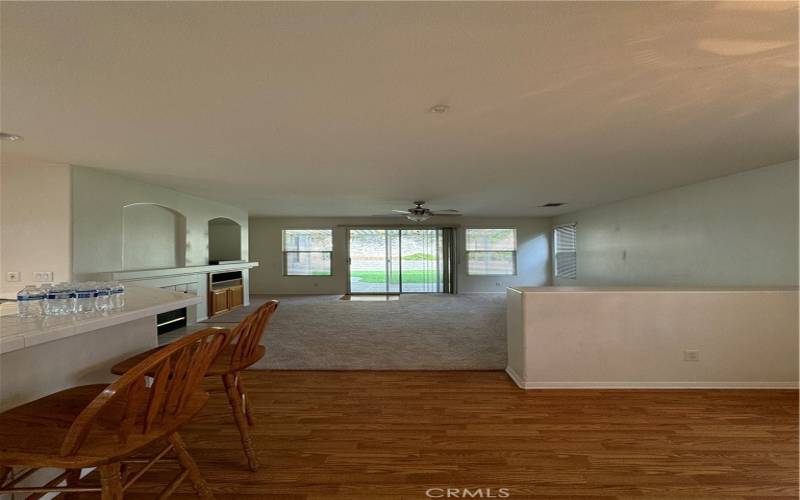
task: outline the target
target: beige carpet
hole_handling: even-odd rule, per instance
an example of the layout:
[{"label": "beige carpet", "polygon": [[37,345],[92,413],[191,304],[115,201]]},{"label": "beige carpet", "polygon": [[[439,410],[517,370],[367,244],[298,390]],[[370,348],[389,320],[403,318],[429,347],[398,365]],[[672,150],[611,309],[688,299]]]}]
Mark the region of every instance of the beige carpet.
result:
[{"label": "beige carpet", "polygon": [[364,302],[339,300],[339,296],[253,296],[249,307],[218,316],[205,324],[228,326],[239,321],[256,307],[272,297],[280,300],[281,304],[269,325],[262,342],[267,348],[267,356],[255,368],[298,370],[447,370],[504,369],[506,365],[505,294],[476,294],[460,295],[416,294],[402,296],[398,301]]}]

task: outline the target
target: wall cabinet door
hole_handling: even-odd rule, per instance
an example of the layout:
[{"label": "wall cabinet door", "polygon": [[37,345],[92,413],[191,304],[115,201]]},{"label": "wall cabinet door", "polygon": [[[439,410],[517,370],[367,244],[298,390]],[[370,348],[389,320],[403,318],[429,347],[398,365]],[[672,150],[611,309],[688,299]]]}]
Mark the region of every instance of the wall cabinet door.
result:
[{"label": "wall cabinet door", "polygon": [[211,315],[215,315],[228,310],[229,309],[228,298],[228,290],[226,289],[211,291],[211,304],[212,308]]},{"label": "wall cabinet door", "polygon": [[228,293],[227,298],[227,304],[229,309],[240,307],[243,305],[243,286],[237,286],[226,289]]}]

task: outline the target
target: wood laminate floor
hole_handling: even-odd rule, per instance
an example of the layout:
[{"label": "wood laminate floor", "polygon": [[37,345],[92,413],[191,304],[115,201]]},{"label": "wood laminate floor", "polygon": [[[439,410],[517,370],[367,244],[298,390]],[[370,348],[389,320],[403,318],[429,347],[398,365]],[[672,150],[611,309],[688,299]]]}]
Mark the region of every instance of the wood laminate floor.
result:
[{"label": "wood laminate floor", "polygon": [[[501,372],[331,372],[253,371],[243,375],[259,420],[253,432],[263,467],[256,473],[246,471],[236,429],[218,382],[206,384],[215,391],[205,413],[181,432],[218,499],[375,499],[425,499],[429,488],[484,488],[482,497],[508,487],[510,498],[640,497],[753,499],[798,497],[798,399],[796,391],[760,390],[520,390]],[[131,498],[153,498],[154,492],[172,476],[172,469],[160,466],[134,487]],[[193,498],[187,482],[176,498]]]}]

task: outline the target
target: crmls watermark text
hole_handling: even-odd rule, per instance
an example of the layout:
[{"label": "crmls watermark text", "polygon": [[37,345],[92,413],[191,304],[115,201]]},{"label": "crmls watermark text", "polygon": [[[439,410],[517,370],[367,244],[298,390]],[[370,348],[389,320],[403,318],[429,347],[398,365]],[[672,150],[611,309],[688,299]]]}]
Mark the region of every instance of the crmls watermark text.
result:
[{"label": "crmls watermark text", "polygon": [[485,498],[489,499],[494,498],[508,498],[511,496],[508,488],[500,488],[496,489],[490,488],[430,488],[425,491],[426,496],[430,498]]}]

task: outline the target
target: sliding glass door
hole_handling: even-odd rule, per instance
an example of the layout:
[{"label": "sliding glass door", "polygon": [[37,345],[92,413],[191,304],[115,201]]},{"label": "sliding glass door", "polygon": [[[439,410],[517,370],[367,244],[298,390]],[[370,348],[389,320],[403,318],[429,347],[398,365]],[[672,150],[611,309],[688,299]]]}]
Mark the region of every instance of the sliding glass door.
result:
[{"label": "sliding glass door", "polygon": [[349,233],[349,277],[350,293],[435,293],[450,292],[452,288],[448,272],[454,267],[450,261],[452,254],[446,247],[446,241],[450,233],[447,229],[438,228],[410,229],[388,228],[350,228]]},{"label": "sliding glass door", "polygon": [[349,251],[350,293],[399,293],[399,268],[400,264],[399,251],[399,235],[396,230],[378,229],[349,229]]},{"label": "sliding glass door", "polygon": [[443,268],[441,243],[441,229],[405,229],[400,231],[401,250],[400,273],[401,291],[409,293],[442,292],[442,274]]}]

